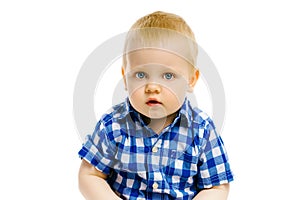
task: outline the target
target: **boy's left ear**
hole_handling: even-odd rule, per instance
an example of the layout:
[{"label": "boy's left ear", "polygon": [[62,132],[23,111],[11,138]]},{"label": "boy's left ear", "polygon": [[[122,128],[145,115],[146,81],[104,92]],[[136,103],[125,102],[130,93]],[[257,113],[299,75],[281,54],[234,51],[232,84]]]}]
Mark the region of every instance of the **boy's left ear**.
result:
[{"label": "boy's left ear", "polygon": [[189,79],[188,92],[193,92],[194,87],[196,84],[200,75],[200,73],[198,69],[195,69],[191,75]]}]

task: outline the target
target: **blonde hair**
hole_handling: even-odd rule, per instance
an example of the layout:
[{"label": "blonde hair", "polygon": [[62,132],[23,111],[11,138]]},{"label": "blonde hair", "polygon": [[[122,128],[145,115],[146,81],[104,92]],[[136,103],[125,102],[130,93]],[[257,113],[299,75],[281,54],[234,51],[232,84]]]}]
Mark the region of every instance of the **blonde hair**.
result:
[{"label": "blonde hair", "polygon": [[126,54],[132,51],[145,48],[157,48],[165,50],[170,51],[182,57],[195,67],[197,58],[198,50],[198,46],[195,40],[195,37],[193,32],[184,19],[177,15],[160,11],[156,11],[139,19],[133,24],[128,33],[126,38],[123,55],[123,62],[124,68],[126,65]]}]

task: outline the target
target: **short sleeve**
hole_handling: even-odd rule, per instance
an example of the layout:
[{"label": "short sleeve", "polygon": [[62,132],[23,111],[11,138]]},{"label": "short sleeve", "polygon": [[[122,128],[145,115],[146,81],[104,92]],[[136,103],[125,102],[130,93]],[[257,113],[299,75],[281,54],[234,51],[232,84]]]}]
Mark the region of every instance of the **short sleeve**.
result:
[{"label": "short sleeve", "polygon": [[201,154],[199,159],[200,159],[198,178],[198,189],[208,188],[233,181],[233,175],[228,161],[228,157],[225,149],[224,144],[220,136],[216,131],[212,122],[211,123],[210,128],[204,131],[204,142],[202,148]]},{"label": "short sleeve", "polygon": [[89,163],[96,167],[95,168],[104,173],[108,175],[111,171],[115,158],[114,159],[115,152],[115,148],[112,142],[109,138],[105,129],[105,128],[101,122],[100,120],[97,124],[95,129],[92,135],[87,135],[85,142],[82,147],[78,153],[81,158],[86,160]]}]

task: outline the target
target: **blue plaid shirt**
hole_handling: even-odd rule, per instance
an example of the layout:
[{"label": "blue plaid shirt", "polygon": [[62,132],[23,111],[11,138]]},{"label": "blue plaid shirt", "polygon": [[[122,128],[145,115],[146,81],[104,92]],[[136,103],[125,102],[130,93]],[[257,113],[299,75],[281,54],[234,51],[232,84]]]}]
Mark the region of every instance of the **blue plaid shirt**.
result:
[{"label": "blue plaid shirt", "polygon": [[97,124],[93,135],[88,135],[82,148],[79,152],[79,156],[96,167],[96,169],[108,175],[108,183],[115,192],[121,194],[122,199],[191,199],[202,189],[230,182],[233,178],[228,161],[226,152],[221,137],[216,133],[214,125],[211,119],[203,112],[196,108],[192,108],[188,100],[186,99],[172,124],[163,129],[161,133],[157,134],[145,124],[141,116],[130,104],[128,98],[126,101],[113,107],[111,111],[104,115]]}]

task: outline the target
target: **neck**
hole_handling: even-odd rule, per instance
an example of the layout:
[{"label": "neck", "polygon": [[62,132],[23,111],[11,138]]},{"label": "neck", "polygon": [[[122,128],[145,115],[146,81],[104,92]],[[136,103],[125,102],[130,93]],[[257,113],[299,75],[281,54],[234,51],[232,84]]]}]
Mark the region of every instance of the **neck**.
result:
[{"label": "neck", "polygon": [[149,127],[155,132],[155,133],[160,134],[163,129],[171,124],[174,120],[177,114],[177,112],[166,117],[157,119],[151,119],[147,117],[144,116],[144,120],[148,126]]}]

